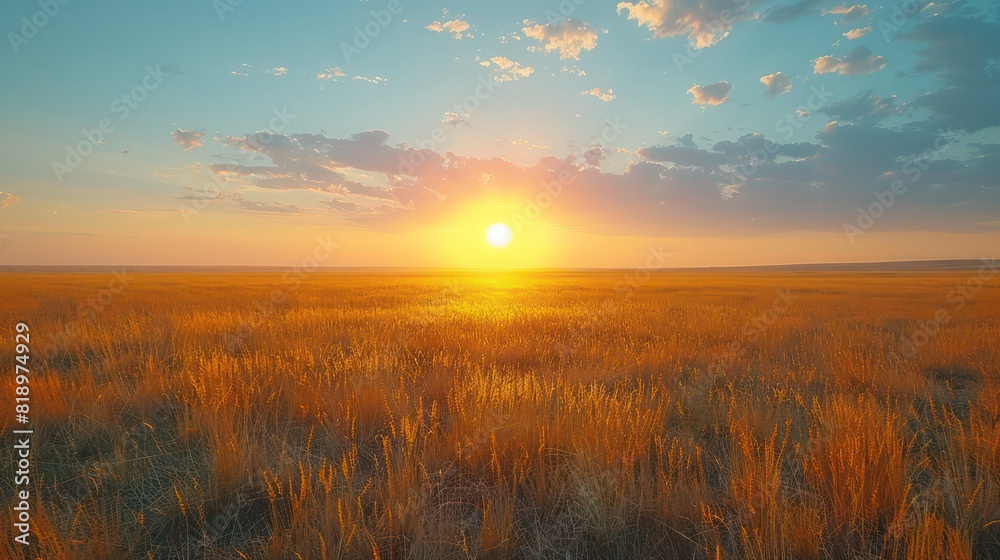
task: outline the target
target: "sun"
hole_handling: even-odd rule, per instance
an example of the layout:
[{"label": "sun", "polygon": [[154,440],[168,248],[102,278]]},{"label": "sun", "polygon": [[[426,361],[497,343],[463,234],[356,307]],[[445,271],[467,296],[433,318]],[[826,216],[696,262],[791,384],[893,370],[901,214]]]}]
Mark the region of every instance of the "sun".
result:
[{"label": "sun", "polygon": [[486,233],[486,240],[492,247],[501,248],[506,246],[512,241],[512,231],[505,223],[494,223],[487,228]]}]

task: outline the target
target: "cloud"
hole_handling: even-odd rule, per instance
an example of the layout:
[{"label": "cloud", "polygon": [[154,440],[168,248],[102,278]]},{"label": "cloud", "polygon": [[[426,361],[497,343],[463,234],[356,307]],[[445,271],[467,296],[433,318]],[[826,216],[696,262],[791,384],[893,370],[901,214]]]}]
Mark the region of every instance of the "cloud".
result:
[{"label": "cloud", "polygon": [[896,105],[897,97],[893,96],[885,98],[873,94],[873,89],[861,92],[852,98],[831,103],[817,110],[829,116],[834,120],[841,122],[875,123],[891,116],[901,115],[904,111],[901,106]]},{"label": "cloud", "polygon": [[588,167],[600,167],[601,165],[610,153],[610,150],[601,145],[597,144],[591,146],[581,154],[581,157]]},{"label": "cloud", "polygon": [[813,12],[824,0],[799,0],[799,1],[776,7],[770,10],[763,16],[762,20],[772,23],[784,23],[798,18]]},{"label": "cloud", "polygon": [[655,38],[664,38],[682,35],[687,35],[692,46],[696,49],[711,47],[727,36],[736,22],[754,19],[760,16],[749,9],[759,4],[758,0],[746,0],[736,4],[730,0],[642,0],[637,2],[620,2],[617,6],[618,14],[628,10],[628,18],[649,29]]},{"label": "cloud", "polygon": [[297,206],[274,202],[263,202],[239,197],[237,202],[241,208],[257,213],[268,214],[300,214],[307,213],[307,211]]},{"label": "cloud", "polygon": [[595,87],[594,89],[582,91],[581,94],[587,96],[587,95],[595,97],[604,102],[609,102],[615,99],[615,96],[612,89],[608,89],[605,93],[599,88]]},{"label": "cloud", "polygon": [[781,94],[788,93],[792,86],[790,78],[781,72],[777,72],[772,74],[763,76],[759,79],[766,87],[765,96],[771,98]]},{"label": "cloud", "polygon": [[814,73],[823,74],[836,72],[842,75],[850,75],[871,74],[884,68],[887,63],[885,57],[873,55],[872,51],[864,46],[858,46],[853,49],[843,58],[839,58],[829,55],[818,58],[814,62]]},{"label": "cloud", "polygon": [[317,80],[326,81],[338,78],[345,77],[346,75],[340,67],[331,67],[333,68],[328,68],[324,71],[316,74]]},{"label": "cloud", "polygon": [[425,28],[438,33],[447,32],[452,34],[455,39],[463,39],[463,32],[467,31],[470,27],[470,23],[457,18],[452,20],[444,22],[434,21]]},{"label": "cloud", "polygon": [[869,14],[870,12],[867,6],[862,4],[856,4],[851,6],[843,5],[832,8],[828,11],[824,11],[822,15],[841,15],[842,17],[840,21],[844,23],[855,21]]},{"label": "cloud", "polygon": [[636,153],[642,158],[650,161],[672,163],[682,166],[706,168],[716,168],[726,163],[727,159],[724,154],[711,152],[693,147],[679,145],[677,146],[659,146],[640,148]]},{"label": "cloud", "polygon": [[4,192],[0,192],[0,209],[8,208],[18,203],[21,199],[13,194]]},{"label": "cloud", "polygon": [[701,105],[718,105],[728,100],[728,95],[732,88],[732,85],[725,81],[721,81],[716,83],[705,86],[695,84],[686,92],[693,95],[693,103]]},{"label": "cloud", "polygon": [[378,85],[385,85],[388,81],[387,79],[379,76],[370,77],[366,77],[361,75],[356,75],[351,80],[362,81]]},{"label": "cloud", "polygon": [[283,67],[276,67],[267,71],[267,73],[276,76],[282,76],[287,74],[287,68]]},{"label": "cloud", "polygon": [[527,37],[535,39],[543,43],[543,47],[546,52],[558,51],[561,59],[579,59],[580,52],[592,50],[596,47],[598,35],[596,31],[590,28],[588,22],[571,18],[558,23],[540,24],[530,25],[522,29]]},{"label": "cloud", "polygon": [[575,65],[565,65],[560,69],[561,73],[571,74],[583,77],[587,75],[584,70]]},{"label": "cloud", "polygon": [[321,135],[309,134],[291,135],[258,133],[226,138],[224,144],[246,151],[262,155],[271,160],[273,165],[231,167],[224,164],[211,164],[210,169],[218,175],[231,175],[257,187],[281,190],[303,190],[361,196],[376,199],[388,199],[386,187],[374,186],[359,179],[351,170],[381,173],[396,180],[399,176],[421,177],[427,174],[439,174],[445,158],[430,150],[387,145],[388,133],[381,130],[373,130],[353,135],[345,139],[332,139]]},{"label": "cloud", "polygon": [[[764,232],[817,231],[843,232],[843,224],[857,219],[857,209],[873,203],[873,192],[885,191],[895,179],[906,184],[906,204],[895,206],[877,221],[879,230],[970,231],[995,218],[1000,207],[995,188],[1000,186],[1000,152],[986,143],[961,160],[938,135],[919,131],[886,129],[873,124],[830,123],[817,134],[814,142],[780,143],[753,132],[700,150],[686,134],[681,140],[685,145],[643,147],[636,151],[638,159],[619,172],[600,168],[610,151],[596,144],[575,156],[544,156],[528,164],[516,164],[499,157],[483,158],[390,144],[388,132],[375,130],[340,139],[311,134],[279,135],[230,137],[231,144],[264,156],[268,161],[262,165],[226,170],[225,166],[212,166],[214,173],[228,173],[257,189],[306,190],[330,194],[320,205],[341,219],[379,230],[402,232],[424,229],[462,216],[468,208],[500,195],[512,203],[497,210],[514,214],[525,211],[520,201],[531,200],[549,184],[567,185],[545,212],[544,220],[562,226],[608,235],[750,235]],[[277,215],[322,211],[253,201],[235,195],[229,199],[248,211]]]},{"label": "cloud", "polygon": [[462,115],[458,113],[454,112],[445,112],[441,123],[450,124],[457,129],[457,125],[464,124],[470,127],[472,126],[467,122],[468,115]]},{"label": "cloud", "polygon": [[111,209],[109,210],[97,210],[98,213],[115,214],[128,215],[151,214],[161,214],[165,212],[161,210],[139,209]]},{"label": "cloud", "polygon": [[929,109],[934,115],[928,126],[937,129],[956,129],[974,132],[1000,125],[1000,113],[995,106],[1000,98],[1000,86],[990,87],[954,87],[944,88],[924,95],[914,100],[912,106]]},{"label": "cloud", "polygon": [[866,26],[868,27],[861,28],[857,28],[849,31],[843,34],[843,36],[850,40],[858,39],[867,35],[872,32],[873,29],[871,25]]},{"label": "cloud", "polygon": [[497,71],[493,77],[494,81],[501,83],[513,81],[530,76],[534,71],[533,67],[525,66],[521,66],[520,64],[505,57],[497,56],[485,61],[480,62],[481,66],[490,67],[491,64],[497,67]]},{"label": "cloud", "polygon": [[944,83],[944,87],[914,99],[913,106],[929,109],[932,113],[928,128],[953,128],[973,132],[1000,125],[1000,111],[996,111],[996,100],[1000,98],[1000,70],[997,66],[997,54],[1000,50],[1000,22],[975,17],[938,16],[920,21],[910,31],[897,35],[897,39],[927,43],[926,48],[920,51],[921,58],[917,65],[916,71],[937,74]]},{"label": "cloud", "polygon": [[676,141],[679,145],[688,147],[693,148],[697,148],[697,145],[694,140],[694,135],[691,133],[687,133],[676,139]]},{"label": "cloud", "polygon": [[205,143],[200,139],[204,136],[202,133],[195,131],[186,131],[181,129],[177,129],[171,133],[171,134],[174,139],[174,145],[181,146],[186,151],[202,146]]},{"label": "cloud", "polygon": [[749,133],[738,137],[736,141],[722,141],[715,144],[711,150],[725,155],[727,162],[731,163],[750,158],[772,162],[783,156],[795,159],[801,159],[815,156],[819,150],[819,145],[807,142],[790,144],[781,144],[770,141],[761,133]]}]

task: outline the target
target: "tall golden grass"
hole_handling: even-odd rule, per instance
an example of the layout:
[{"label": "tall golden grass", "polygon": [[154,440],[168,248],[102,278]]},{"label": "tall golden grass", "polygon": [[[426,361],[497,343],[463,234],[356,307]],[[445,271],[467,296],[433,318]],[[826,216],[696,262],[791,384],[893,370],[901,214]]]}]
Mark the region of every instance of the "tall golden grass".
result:
[{"label": "tall golden grass", "polygon": [[[278,274],[136,274],[129,286],[91,314],[77,308],[109,283],[105,274],[0,274],[0,324],[30,323],[35,353],[30,393],[35,424],[33,545],[30,552],[12,543],[12,508],[2,508],[3,556],[13,558],[749,558],[1000,558],[1000,290],[989,284],[957,311],[945,299],[969,274],[658,273],[634,290],[622,291],[620,273],[536,273],[316,274],[290,285]],[[902,341],[944,307],[952,319],[910,359],[899,359]],[[4,434],[14,428],[13,404],[0,407]],[[12,475],[0,478],[5,503],[13,503]],[[14,453],[1,453],[0,472],[14,472]],[[795,298],[776,312],[776,289]],[[13,376],[7,375],[0,391],[13,401]],[[0,360],[13,365],[13,333]]]}]

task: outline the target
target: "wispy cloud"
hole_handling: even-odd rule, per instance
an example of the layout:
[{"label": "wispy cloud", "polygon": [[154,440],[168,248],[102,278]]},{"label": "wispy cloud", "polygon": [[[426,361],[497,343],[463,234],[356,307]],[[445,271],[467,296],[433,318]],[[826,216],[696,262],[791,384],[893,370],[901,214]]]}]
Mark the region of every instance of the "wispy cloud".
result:
[{"label": "wispy cloud", "polygon": [[655,38],[663,38],[687,35],[692,46],[697,49],[711,47],[727,36],[737,22],[753,19],[759,16],[751,9],[759,0],[745,0],[741,2],[723,2],[699,0],[642,0],[638,2],[618,2],[617,9],[619,13],[628,11],[628,18],[649,29]]},{"label": "wispy cloud", "polygon": [[180,146],[186,151],[202,146],[204,143],[202,140],[203,134],[198,131],[177,129],[171,133],[171,134],[174,139],[174,145]]},{"label": "wispy cloud", "polygon": [[389,82],[386,78],[379,76],[368,77],[360,75],[357,75],[352,78],[352,80],[362,81],[378,85],[383,85]]},{"label": "wispy cloud", "polygon": [[790,91],[792,86],[790,78],[781,72],[771,74],[760,77],[760,82],[766,86],[765,97],[772,98],[778,95],[784,94]]},{"label": "wispy cloud", "polygon": [[538,24],[528,25],[522,30],[525,35],[542,43],[541,47],[545,52],[555,51],[559,53],[561,59],[579,59],[581,51],[589,51],[596,48],[598,36],[596,31],[590,27],[587,22],[571,18],[558,23]]},{"label": "wispy cloud", "polygon": [[480,62],[480,65],[486,67],[495,66],[497,69],[493,77],[496,82],[509,82],[530,76],[535,70],[529,66],[523,66],[519,63],[502,56],[497,56]]},{"label": "wispy cloud", "polygon": [[324,81],[333,80],[339,78],[347,76],[340,67],[332,67],[316,74],[317,80]]},{"label": "wispy cloud", "polygon": [[815,74],[837,73],[843,75],[854,75],[869,74],[879,71],[887,65],[887,60],[882,56],[874,55],[871,50],[864,46],[858,46],[853,49],[843,58],[839,58],[829,55],[820,57],[814,61],[814,70]]},{"label": "wispy cloud", "polygon": [[873,28],[870,24],[866,27],[853,29],[843,34],[847,39],[851,40],[855,40],[865,36],[871,33]]},{"label": "wispy cloud", "polygon": [[242,77],[248,77],[251,67],[249,64],[241,64],[239,67],[231,71],[229,74]]},{"label": "wispy cloud", "polygon": [[589,90],[585,90],[581,92],[581,95],[588,96],[592,96],[604,102],[609,102],[615,99],[615,95],[612,89],[608,89],[607,91],[603,91],[599,88],[596,87]]},{"label": "wispy cloud", "polygon": [[[244,136],[246,148],[267,157],[271,163],[234,171],[246,183],[260,189],[307,190],[333,194],[324,205],[366,226],[397,231],[420,229],[460,215],[464,208],[501,184],[512,201],[533,196],[536,189],[560,177],[573,183],[546,212],[552,222],[599,233],[648,235],[685,234],[745,235],[749,232],[838,231],[859,205],[868,203],[873,191],[886,189],[896,179],[906,179],[911,206],[895,208],[880,221],[879,227],[901,230],[916,227],[944,231],[968,231],[971,211],[980,223],[995,219],[1000,203],[989,189],[971,187],[1000,177],[1000,150],[984,145],[982,154],[960,161],[933,156],[916,179],[904,174],[901,161],[925,154],[941,141],[936,134],[894,130],[871,124],[829,124],[811,142],[781,143],[754,132],[716,143],[709,149],[698,148],[690,134],[678,138],[679,145],[644,147],[634,151],[639,159],[619,173],[600,170],[611,150],[594,144],[576,157],[545,156],[523,166],[498,158],[480,158],[389,144],[386,131],[371,131],[340,139],[308,134],[275,135],[265,144]],[[307,208],[241,201],[240,208],[260,213],[283,214],[305,213]],[[750,176],[733,176],[749,153],[757,161]],[[725,185],[733,186],[728,201],[722,195]]]},{"label": "wispy cloud", "polygon": [[855,21],[871,13],[866,4],[855,4],[850,6],[845,5],[838,6],[822,13],[825,15],[838,15],[842,16],[840,20],[843,23]]},{"label": "wispy cloud", "polygon": [[693,103],[700,105],[719,105],[728,100],[728,95],[732,89],[732,85],[725,81],[721,81],[716,83],[705,86],[695,84],[686,92],[693,96]]},{"label": "wispy cloud", "polygon": [[435,21],[428,25],[426,29],[439,33],[447,32],[452,34],[455,39],[462,39],[464,35],[462,34],[470,28],[470,23],[459,18],[458,18],[443,22]]},{"label": "wispy cloud", "polygon": [[18,203],[21,199],[17,196],[10,193],[0,192],[0,208],[8,208]]}]

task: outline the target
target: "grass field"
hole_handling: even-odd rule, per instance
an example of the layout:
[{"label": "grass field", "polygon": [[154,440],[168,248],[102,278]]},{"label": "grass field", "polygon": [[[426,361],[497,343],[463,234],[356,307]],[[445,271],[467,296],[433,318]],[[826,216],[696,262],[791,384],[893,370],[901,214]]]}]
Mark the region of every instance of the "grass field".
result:
[{"label": "grass field", "polygon": [[[974,271],[930,274],[711,272],[344,274],[0,274],[0,325],[7,334],[0,358],[13,371],[15,323],[27,322],[31,332],[32,558],[59,558],[975,558],[1000,557],[1000,281]],[[13,505],[15,458],[9,447],[0,460],[3,502]],[[14,511],[4,507],[2,557],[20,558],[25,549],[13,543]],[[3,376],[3,433],[17,428],[13,413],[14,377]]]}]

